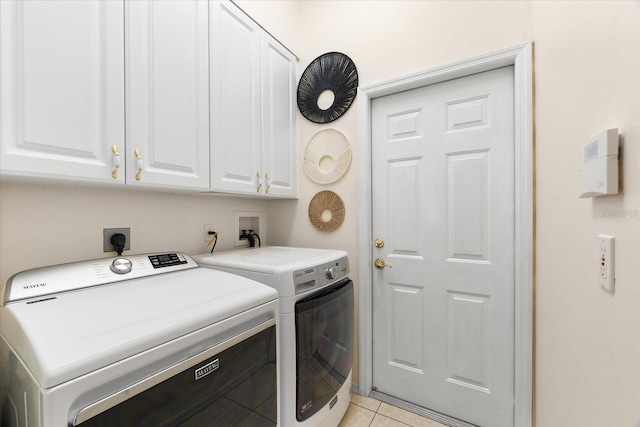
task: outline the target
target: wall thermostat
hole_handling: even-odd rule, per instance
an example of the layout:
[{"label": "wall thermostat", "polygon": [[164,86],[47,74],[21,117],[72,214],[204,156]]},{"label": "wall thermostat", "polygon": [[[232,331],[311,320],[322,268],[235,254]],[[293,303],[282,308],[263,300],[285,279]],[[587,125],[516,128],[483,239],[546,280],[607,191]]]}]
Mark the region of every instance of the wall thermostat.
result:
[{"label": "wall thermostat", "polygon": [[583,147],[582,164],[580,169],[579,184],[579,197],[582,198],[618,194],[619,190],[619,169],[618,165],[619,143],[619,139],[618,128],[614,129],[609,129],[589,140]]}]

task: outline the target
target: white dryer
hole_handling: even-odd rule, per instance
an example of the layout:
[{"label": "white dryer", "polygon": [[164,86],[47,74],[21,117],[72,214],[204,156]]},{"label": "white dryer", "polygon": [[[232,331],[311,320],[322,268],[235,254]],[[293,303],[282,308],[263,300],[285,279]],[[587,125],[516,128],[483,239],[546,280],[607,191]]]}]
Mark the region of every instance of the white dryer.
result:
[{"label": "white dryer", "polygon": [[354,347],[354,304],[353,283],[350,279],[348,258],[346,251],[273,246],[199,255],[194,255],[194,260],[201,265],[247,277],[270,286],[278,291],[280,312],[279,334],[280,342],[280,384],[281,388],[280,415],[283,427],[334,427],[338,425],[349,405]]},{"label": "white dryer", "polygon": [[30,270],[15,275],[6,285],[0,315],[0,423],[3,427],[26,426],[33,427],[143,425],[155,426],[252,425],[280,425],[277,413],[277,332],[278,312],[277,292],[267,286],[242,277],[199,267],[188,255],[177,253],[163,253],[87,261]]}]

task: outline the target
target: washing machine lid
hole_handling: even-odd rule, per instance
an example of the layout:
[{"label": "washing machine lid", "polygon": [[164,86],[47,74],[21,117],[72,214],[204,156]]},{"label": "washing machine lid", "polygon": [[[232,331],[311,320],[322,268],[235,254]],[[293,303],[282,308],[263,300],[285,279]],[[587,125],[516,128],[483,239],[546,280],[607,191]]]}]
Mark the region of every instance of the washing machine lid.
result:
[{"label": "washing machine lid", "polygon": [[244,249],[210,254],[194,255],[193,258],[198,264],[259,272],[269,274],[275,274],[282,273],[289,274],[294,271],[317,266],[337,260],[347,256],[347,252],[340,250],[335,250],[274,246],[268,246],[259,248]]},{"label": "washing machine lid", "polygon": [[[202,328],[277,299],[277,292],[271,288],[249,279],[210,269],[198,268],[189,258],[190,268],[97,286],[93,286],[9,303],[0,308],[0,335],[21,359],[41,387],[49,388],[121,360]],[[74,264],[47,268],[66,268],[72,276]]]}]

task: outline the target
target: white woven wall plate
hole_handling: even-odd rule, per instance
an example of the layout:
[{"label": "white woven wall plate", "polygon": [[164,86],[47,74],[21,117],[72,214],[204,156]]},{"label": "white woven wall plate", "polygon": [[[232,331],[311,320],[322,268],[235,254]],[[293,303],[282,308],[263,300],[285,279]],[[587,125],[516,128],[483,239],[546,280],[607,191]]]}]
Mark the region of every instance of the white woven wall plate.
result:
[{"label": "white woven wall plate", "polygon": [[308,142],[305,150],[304,159],[304,170],[308,177],[313,181],[322,184],[327,184],[332,183],[338,180],[345,174],[349,167],[351,162],[351,150],[349,142],[343,133],[336,129],[331,128],[318,131]]}]

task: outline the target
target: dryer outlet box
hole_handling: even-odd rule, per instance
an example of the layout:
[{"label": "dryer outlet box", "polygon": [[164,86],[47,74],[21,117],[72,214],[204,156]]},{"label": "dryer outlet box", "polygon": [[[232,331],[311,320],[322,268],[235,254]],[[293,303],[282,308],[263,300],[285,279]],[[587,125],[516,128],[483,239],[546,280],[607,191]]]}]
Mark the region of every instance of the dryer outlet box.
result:
[{"label": "dryer outlet box", "polygon": [[124,250],[131,250],[130,228],[104,228],[103,231],[103,252],[115,252],[115,249],[111,243],[111,236],[118,233],[124,234],[126,238]]}]

